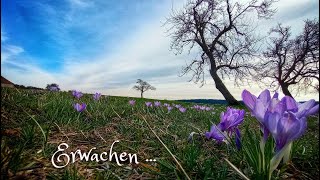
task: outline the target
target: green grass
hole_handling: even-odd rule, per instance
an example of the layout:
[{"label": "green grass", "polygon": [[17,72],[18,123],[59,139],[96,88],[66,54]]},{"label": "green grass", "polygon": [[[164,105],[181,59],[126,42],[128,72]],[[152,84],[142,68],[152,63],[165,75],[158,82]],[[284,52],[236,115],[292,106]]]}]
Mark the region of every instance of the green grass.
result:
[{"label": "green grass", "polygon": [[[227,110],[225,105],[207,105],[214,108],[213,112],[199,112],[190,108],[195,104],[170,101],[161,101],[161,103],[180,104],[188,108],[187,113],[181,113],[175,108],[168,114],[166,108],[147,108],[144,103],[153,100],[134,98],[104,96],[97,102],[93,100],[92,95],[86,94],[79,100],[74,99],[69,92],[44,92],[6,88],[1,88],[2,103],[1,110],[1,180],[16,177],[45,177],[49,179],[134,179],[138,178],[151,179],[186,179],[183,171],[150,129],[142,117],[144,117],[154,132],[163,142],[176,158],[191,179],[238,179],[242,178],[222,158],[226,158],[236,166],[248,177],[254,177],[252,172],[241,153],[234,151],[225,144],[218,144],[212,141],[208,141],[204,137],[195,135],[193,141],[188,142],[188,137],[191,132],[203,133],[209,130],[212,123],[218,123],[221,112]],[[274,178],[318,179],[319,175],[319,122],[318,117],[310,117],[308,121],[308,128],[306,133],[293,144],[292,162],[285,166],[286,170],[279,169],[274,174]],[[98,163],[94,162],[77,162],[61,169],[54,168],[51,163],[51,157],[60,143],[65,142],[69,144],[71,150],[81,149],[88,151],[93,147],[97,147],[97,152],[106,151],[116,139],[120,141],[115,147],[114,151],[118,153],[124,152],[137,153],[140,165],[125,164],[119,167],[115,162]],[[245,121],[240,127],[244,133],[246,128],[255,130],[259,133],[258,124],[252,117],[246,116]],[[79,101],[87,103],[87,111],[79,113],[74,110],[72,104]],[[132,107],[127,103],[131,99],[136,99],[136,105]],[[154,163],[145,162],[145,159],[154,159],[158,161]],[[244,108],[243,105],[236,108]]]}]

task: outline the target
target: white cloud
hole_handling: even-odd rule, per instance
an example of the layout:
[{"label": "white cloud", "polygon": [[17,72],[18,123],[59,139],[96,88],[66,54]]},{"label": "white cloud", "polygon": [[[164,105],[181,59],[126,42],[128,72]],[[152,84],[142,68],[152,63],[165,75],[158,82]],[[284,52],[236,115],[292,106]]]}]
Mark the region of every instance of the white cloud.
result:
[{"label": "white cloud", "polygon": [[11,58],[14,57],[19,54],[25,51],[24,50],[22,47],[21,47],[13,45],[2,45],[1,52],[1,64],[7,61]]},{"label": "white cloud", "polygon": [[1,42],[5,42],[7,39],[7,37],[3,29],[1,27]]},{"label": "white cloud", "polygon": [[[35,65],[27,64],[20,64],[14,61],[9,61],[13,56],[23,52],[23,48],[16,46],[6,46],[6,52],[1,52],[1,56],[9,62],[0,68],[14,83],[42,87],[50,83],[58,83],[63,90],[75,89],[90,93],[98,91],[107,94],[121,96],[131,96],[140,97],[139,92],[134,91],[132,88],[137,78],[141,78],[156,86],[157,90],[146,92],[145,97],[149,98],[170,99],[208,98],[223,99],[222,95],[214,86],[213,80],[209,78],[208,83],[201,88],[195,84],[187,81],[190,76],[178,77],[181,67],[185,65],[185,62],[193,58],[185,54],[176,56],[169,50],[170,44],[170,39],[164,33],[164,29],[161,23],[168,14],[169,10],[158,17],[149,22],[146,22],[137,29],[131,31],[131,34],[126,35],[126,39],[120,39],[113,47],[113,52],[103,53],[105,49],[101,49],[100,55],[96,57],[77,59],[70,57],[66,59],[60,72],[56,73],[49,73]],[[235,88],[232,81],[226,80],[226,85],[235,97],[240,100],[241,91],[245,88],[257,95],[262,90],[255,85],[248,87]],[[75,6],[85,7],[87,1],[73,0],[69,1]],[[63,39],[66,35],[64,31],[58,32],[53,30],[52,35],[59,35],[57,39]],[[299,100],[306,98],[316,98],[311,95],[303,95],[298,97]],[[68,21],[72,21],[72,15]],[[67,27],[71,26],[76,24],[66,25]],[[66,24],[62,23],[61,28]],[[52,10],[53,14],[57,12]],[[165,72],[163,75],[159,72]],[[83,26],[86,24],[79,24]]]},{"label": "white cloud", "polygon": [[68,0],[71,5],[71,6],[75,7],[74,6],[82,8],[87,7],[91,5],[91,3],[94,3],[92,1],[84,0]]}]

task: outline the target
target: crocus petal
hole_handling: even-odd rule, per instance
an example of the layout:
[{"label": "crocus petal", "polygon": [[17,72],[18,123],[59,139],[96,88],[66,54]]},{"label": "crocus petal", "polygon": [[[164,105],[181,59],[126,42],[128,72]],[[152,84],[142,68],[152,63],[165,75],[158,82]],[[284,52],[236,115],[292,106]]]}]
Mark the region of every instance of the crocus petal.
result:
[{"label": "crocus petal", "polygon": [[301,104],[300,103],[298,107],[300,108],[298,109],[309,109],[313,107],[315,103],[315,100],[313,99],[310,100]]},{"label": "crocus petal", "polygon": [[265,143],[266,142],[268,138],[270,133],[268,129],[269,128],[267,128],[263,126],[262,128],[263,130],[263,143]]},{"label": "crocus petal", "polygon": [[81,104],[77,103],[75,105],[74,103],[74,108],[79,112],[81,112],[86,109],[86,104],[84,103]]},{"label": "crocus petal", "polygon": [[272,98],[273,99],[278,99],[278,97],[279,93],[277,92],[276,91]]},{"label": "crocus petal", "polygon": [[81,111],[85,110],[86,108],[86,104],[84,103],[83,102]]},{"label": "crocus petal", "polygon": [[286,141],[291,141],[296,139],[302,136],[305,131],[307,127],[307,121],[306,117],[298,118],[296,117],[294,113],[290,112],[287,112],[289,113],[285,115],[282,120],[281,123],[282,126],[286,127],[286,131],[288,138],[289,139]]},{"label": "crocus petal", "polygon": [[274,99],[271,99],[270,104],[269,102],[268,110],[272,112],[276,111],[278,107],[277,106],[280,101],[280,100],[276,98],[272,98]]},{"label": "crocus petal", "polygon": [[285,114],[284,113],[287,109],[286,110],[286,106],[285,102],[281,101],[280,101],[275,105],[274,109],[271,110],[271,109],[268,111],[275,112],[276,112],[280,114],[281,115]]},{"label": "crocus petal", "polygon": [[210,132],[206,132],[205,135],[207,139],[210,139],[211,137],[211,133]]},{"label": "crocus petal", "polygon": [[244,103],[249,109],[251,112],[254,108],[254,106],[257,98],[255,97],[257,96],[252,95],[249,91],[245,90],[242,93],[242,98]]},{"label": "crocus petal", "polygon": [[216,140],[220,142],[224,140],[225,137],[221,131],[214,123],[211,127],[210,132],[205,133],[205,136],[209,139],[211,138]]},{"label": "crocus petal", "polygon": [[306,114],[306,116],[312,115],[316,114],[319,110],[319,104],[317,104],[317,105],[310,109]]},{"label": "crocus petal", "polygon": [[238,150],[240,150],[241,146],[241,136],[240,132],[238,128],[236,128],[235,133],[235,142]]},{"label": "crocus petal", "polygon": [[279,113],[275,112],[267,112],[266,115],[266,119],[263,124],[265,128],[267,128],[270,133],[274,136],[277,136],[279,132],[278,131],[278,123],[281,117],[281,115]]},{"label": "crocus petal", "polygon": [[230,114],[226,119],[227,122],[230,122],[228,123],[230,127],[231,123],[236,121],[239,115],[240,114],[235,114],[237,113],[233,114]]},{"label": "crocus petal", "polygon": [[298,138],[305,132],[306,126],[306,120],[302,118],[303,119],[299,119],[291,112],[286,112],[286,113],[282,115],[276,112],[272,113],[268,112],[266,115],[267,120],[266,120],[264,125],[266,126],[272,135],[276,143],[276,152],[280,151],[286,144]]},{"label": "crocus petal", "polygon": [[313,114],[317,112],[317,109],[319,109],[319,105],[315,106],[314,106],[316,102],[314,102],[316,101],[312,99],[308,101],[298,105],[298,113],[297,111],[296,115],[298,118],[305,116],[308,116]]},{"label": "crocus petal", "polygon": [[265,114],[267,110],[267,107],[263,101],[259,99],[257,99],[253,112],[253,114],[257,119],[259,122],[263,123]]},{"label": "crocus petal", "polygon": [[288,112],[289,111],[296,112],[298,111],[298,107],[296,102],[293,98],[289,96],[286,96],[282,98],[281,101],[283,104],[284,102],[285,108]]},{"label": "crocus petal", "polygon": [[271,98],[270,91],[266,89],[267,90],[265,90],[262,92],[261,93],[258,97],[258,99],[260,99],[265,105],[269,102]]},{"label": "crocus petal", "polygon": [[224,120],[224,116],[225,112],[221,112],[220,115],[220,122],[223,122]]},{"label": "crocus petal", "polygon": [[242,110],[238,111],[239,115],[238,114],[237,120],[230,126],[236,126],[243,122],[245,114],[245,110]]}]

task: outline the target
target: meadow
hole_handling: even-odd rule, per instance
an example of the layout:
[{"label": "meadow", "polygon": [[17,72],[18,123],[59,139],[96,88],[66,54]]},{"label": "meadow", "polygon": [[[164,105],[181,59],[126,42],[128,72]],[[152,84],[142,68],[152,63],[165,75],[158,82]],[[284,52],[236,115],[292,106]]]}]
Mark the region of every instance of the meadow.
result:
[{"label": "meadow", "polygon": [[[17,178],[32,179],[186,179],[186,173],[190,179],[242,179],[227,161],[239,168],[247,177],[253,177],[253,173],[242,150],[234,150],[230,144],[220,143],[207,139],[203,134],[210,130],[211,124],[220,122],[220,113],[226,111],[227,105],[201,105],[209,108],[203,110],[192,108],[197,104],[174,101],[159,100],[161,106],[154,106],[156,100],[136,98],[108,96],[101,96],[99,100],[94,100],[91,94],[85,94],[80,99],[74,98],[70,92],[57,92],[26,90],[11,88],[1,88],[1,179],[13,179]],[[319,115],[308,118],[307,129],[304,135],[293,143],[291,161],[286,165],[281,166],[272,175],[272,179],[319,179]],[[139,164],[124,163],[123,167],[112,161],[99,162],[91,161],[78,161],[60,169],[53,167],[51,160],[52,156],[57,150],[58,145],[64,142],[69,145],[68,151],[74,151],[78,149],[87,152],[95,146],[97,152],[106,151],[115,140],[119,141],[113,150],[120,153],[124,152],[137,153]],[[239,128],[241,130],[243,139],[250,137],[259,141],[260,137],[259,125],[256,119],[252,118],[244,104],[233,108],[246,109],[245,119]],[[73,105],[78,102],[86,103],[86,109],[81,112],[76,111]],[[187,109],[182,113],[179,108],[174,106],[178,104]],[[173,108],[170,113],[164,103],[170,104]],[[147,107],[145,102],[152,102],[153,107]],[[136,100],[134,105],[129,104],[129,100]],[[191,132],[195,132],[193,139],[189,136]],[[154,159],[157,161],[145,161],[148,159]],[[254,130],[248,135],[249,130]]]}]

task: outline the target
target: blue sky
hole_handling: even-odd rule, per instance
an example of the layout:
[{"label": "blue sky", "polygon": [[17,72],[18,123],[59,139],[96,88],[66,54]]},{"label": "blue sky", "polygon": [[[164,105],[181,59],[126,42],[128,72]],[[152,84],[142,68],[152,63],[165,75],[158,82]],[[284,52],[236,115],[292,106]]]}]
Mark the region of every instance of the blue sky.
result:
[{"label": "blue sky", "polygon": [[[140,96],[132,88],[137,78],[142,78],[157,87],[157,91],[147,92],[144,97],[165,99],[204,98],[222,98],[221,94],[214,88],[213,81],[208,76],[207,83],[204,87],[188,82],[190,76],[178,77],[181,67],[193,56],[186,53],[176,56],[170,49],[170,37],[165,33],[166,28],[162,26],[165,20],[169,15],[172,7],[178,9],[182,7],[184,1],[162,0],[98,0],[94,1],[88,0],[60,0],[56,1],[46,0],[33,1],[17,0],[1,0],[1,75],[17,84],[45,87],[49,83],[58,83],[63,90],[77,89],[85,92],[92,93],[97,91],[105,94],[125,96]],[[319,2],[315,0],[299,1],[281,0],[274,5],[279,10],[273,19],[260,23],[262,32],[280,22],[292,26],[293,33],[299,32],[302,27],[304,18],[318,18],[319,8]],[[234,96],[239,99],[242,88],[235,88],[231,80],[224,80]],[[300,94],[297,99],[318,98],[318,94]],[[261,89],[255,85],[243,88],[252,89],[258,93]]]}]

